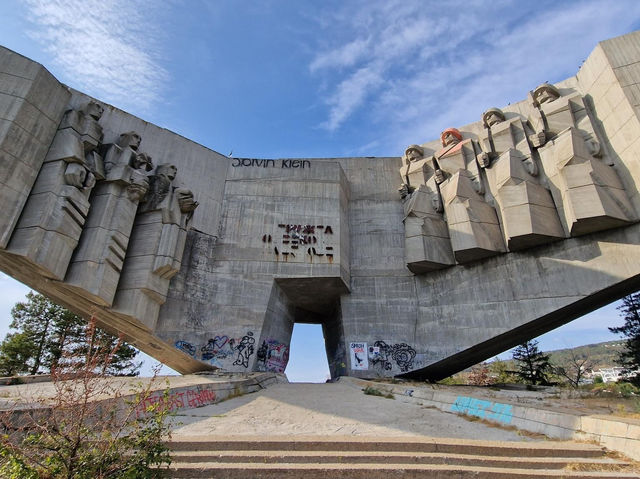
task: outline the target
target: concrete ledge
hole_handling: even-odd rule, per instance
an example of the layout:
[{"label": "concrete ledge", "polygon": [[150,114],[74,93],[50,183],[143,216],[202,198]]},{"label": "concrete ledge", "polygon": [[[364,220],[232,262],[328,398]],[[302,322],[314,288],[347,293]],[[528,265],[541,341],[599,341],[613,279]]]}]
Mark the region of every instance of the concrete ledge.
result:
[{"label": "concrete ledge", "polygon": [[545,435],[552,438],[594,441],[603,446],[621,453],[635,460],[640,460],[640,421],[636,420],[608,416],[561,412],[504,402],[498,402],[486,397],[463,395],[458,395],[424,386],[383,383],[344,377],[339,381],[348,381],[359,387],[371,386],[382,391],[389,392],[405,400],[436,408],[444,412],[469,415],[506,426],[513,426],[517,429]]}]

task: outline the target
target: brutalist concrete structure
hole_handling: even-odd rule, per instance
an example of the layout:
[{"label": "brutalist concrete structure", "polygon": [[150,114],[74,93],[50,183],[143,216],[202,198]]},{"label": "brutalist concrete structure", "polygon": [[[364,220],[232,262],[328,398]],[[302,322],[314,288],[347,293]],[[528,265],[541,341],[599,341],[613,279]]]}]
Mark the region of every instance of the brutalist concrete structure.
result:
[{"label": "brutalist concrete structure", "polygon": [[441,138],[409,146],[401,158],[232,159],[62,85],[40,65],[9,50],[0,49],[0,269],[123,337],[149,354],[183,373],[215,368],[233,371],[283,371],[288,361],[290,336],[295,322],[320,323],[324,329],[331,374],[365,377],[396,376],[438,380],[640,288],[640,32],[601,42],[573,77],[554,85],[533,86],[519,103],[478,113],[479,122],[463,126],[442,125]]}]

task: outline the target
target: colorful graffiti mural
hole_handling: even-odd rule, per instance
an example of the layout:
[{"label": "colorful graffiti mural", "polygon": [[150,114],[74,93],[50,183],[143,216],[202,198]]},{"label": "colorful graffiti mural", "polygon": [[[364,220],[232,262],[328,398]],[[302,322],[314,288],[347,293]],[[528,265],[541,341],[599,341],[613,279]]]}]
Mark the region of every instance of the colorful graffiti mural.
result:
[{"label": "colorful graffiti mural", "polygon": [[512,417],[512,405],[488,401],[470,397],[462,396],[458,396],[455,402],[452,404],[451,411],[470,415],[507,424],[511,423]]},{"label": "colorful graffiti mural", "polygon": [[175,347],[195,358],[207,362],[216,367],[225,367],[224,361],[235,356],[233,365],[248,368],[250,357],[255,353],[253,332],[249,331],[242,338],[233,338],[226,335],[217,335],[209,340],[204,346],[195,346],[187,341],[181,340],[175,342]]},{"label": "colorful graffiti mural", "polygon": [[289,358],[289,346],[274,339],[268,339],[263,341],[262,345],[258,349],[257,354],[258,370],[281,373],[285,371]]}]

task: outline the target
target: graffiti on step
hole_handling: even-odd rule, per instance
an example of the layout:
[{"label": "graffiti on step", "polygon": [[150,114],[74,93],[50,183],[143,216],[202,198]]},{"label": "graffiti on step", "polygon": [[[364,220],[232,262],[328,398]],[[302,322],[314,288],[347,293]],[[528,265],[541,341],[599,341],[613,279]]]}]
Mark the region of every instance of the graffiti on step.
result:
[{"label": "graffiti on step", "polygon": [[162,410],[174,411],[187,408],[197,408],[212,404],[216,401],[216,394],[214,390],[200,387],[193,389],[187,389],[186,391],[172,392],[167,395],[161,392],[153,393],[141,400],[137,405],[135,411],[137,419],[145,416],[153,411]]},{"label": "graffiti on step", "polygon": [[317,224],[310,223],[306,224],[291,224],[279,223],[274,233],[266,233],[261,237],[262,241],[273,253],[277,261],[311,262],[325,260],[332,264],[336,252],[335,247],[335,236],[331,225]]},{"label": "graffiti on step", "polygon": [[393,361],[403,373],[413,369],[413,362],[416,355],[416,351],[406,343],[402,343],[390,345],[385,342],[385,341],[375,341],[368,349],[368,358],[370,363],[375,367],[385,371],[390,371],[393,367]]},{"label": "graffiti on step", "polygon": [[500,403],[463,396],[458,396],[450,411],[475,416],[484,419],[491,420],[506,424],[510,424],[512,419],[512,405]]},{"label": "graffiti on step", "polygon": [[179,340],[174,343],[175,347],[195,358],[207,362],[216,367],[224,367],[224,361],[233,359],[233,365],[248,368],[250,359],[255,351],[255,339],[252,332],[248,331],[242,338],[234,338],[227,335],[217,335],[208,339],[207,343],[201,346],[196,346],[184,340]]},{"label": "graffiti on step", "polygon": [[289,357],[289,346],[272,339],[268,339],[263,341],[262,345],[258,348],[256,357],[259,371],[265,371],[281,373],[286,369]]}]

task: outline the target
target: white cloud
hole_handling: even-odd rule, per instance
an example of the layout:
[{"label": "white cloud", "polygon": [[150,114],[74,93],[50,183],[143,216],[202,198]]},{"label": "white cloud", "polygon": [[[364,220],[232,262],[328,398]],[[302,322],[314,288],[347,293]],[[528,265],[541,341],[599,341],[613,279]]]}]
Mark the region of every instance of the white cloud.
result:
[{"label": "white cloud", "polygon": [[[331,17],[332,22],[322,20],[326,31],[319,52],[310,62],[310,71],[326,85],[327,119],[322,126],[335,132],[355,118],[362,122],[358,112],[366,110],[369,124],[364,130],[371,134],[361,142],[369,143],[374,135],[388,151],[369,151],[368,154],[399,154],[407,144],[424,142],[437,138],[441,130],[449,126],[460,126],[478,119],[484,109],[526,99],[527,91],[544,81],[558,81],[574,74],[598,41],[630,31],[640,16],[640,3],[628,0],[604,5],[594,0],[562,3],[544,2],[538,5],[509,1],[434,4],[408,1],[348,3]],[[367,81],[362,72],[376,73],[376,81]]]},{"label": "white cloud", "polygon": [[381,72],[374,66],[361,68],[339,84],[335,93],[329,101],[332,107],[328,121],[323,126],[330,130],[336,130],[349,115],[363,104],[369,91],[376,88],[381,82]]},{"label": "white cloud", "polygon": [[27,0],[29,20],[36,26],[30,34],[43,44],[48,53],[52,55],[54,64],[61,72],[61,80],[90,94],[124,109],[148,111],[153,103],[157,101],[168,78],[167,72],[159,65],[155,51],[158,35],[157,28],[153,23],[153,10],[158,6],[149,1],[107,0]]}]

